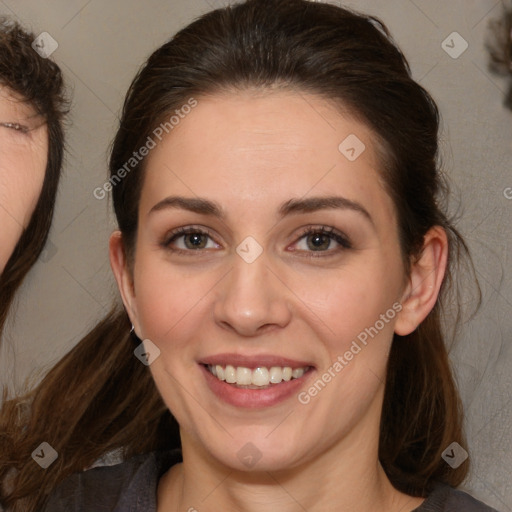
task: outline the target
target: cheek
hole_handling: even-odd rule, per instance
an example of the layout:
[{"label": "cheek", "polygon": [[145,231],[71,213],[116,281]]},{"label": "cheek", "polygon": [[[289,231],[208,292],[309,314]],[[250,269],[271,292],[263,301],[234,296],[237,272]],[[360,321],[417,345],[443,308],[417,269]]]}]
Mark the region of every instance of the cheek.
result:
[{"label": "cheek", "polygon": [[209,292],[214,286],[217,280],[214,272],[198,273],[188,273],[178,267],[174,267],[148,252],[137,256],[138,261],[135,267],[135,286],[137,313],[143,336],[150,339],[164,351],[171,351],[176,350],[196,333],[207,315]]},{"label": "cheek", "polygon": [[36,162],[26,157],[15,158],[2,158],[0,166],[0,272],[4,268],[24,229],[28,226],[41,192],[45,169],[41,162]]},{"label": "cheek", "polygon": [[[316,316],[322,321],[316,332],[316,337],[321,339],[326,355],[323,366],[318,369],[318,379],[308,388],[304,389],[299,397],[299,402],[304,405],[304,414],[308,416],[308,425],[314,430],[323,428],[323,424],[330,424],[333,432],[351,428],[366,412],[369,405],[380,396],[385,380],[386,368],[397,312],[402,308],[398,301],[399,289],[397,278],[400,274],[400,268],[393,269],[387,264],[352,268],[344,272],[338,272],[334,280],[331,276],[315,280],[315,284],[309,287],[308,304],[310,311],[310,326]],[[304,290],[309,286],[305,282]]]},{"label": "cheek", "polygon": [[0,203],[5,212],[9,214],[15,222],[21,226],[26,227],[30,218],[40,193],[40,188],[39,184],[29,178],[20,166],[11,165],[6,166],[2,165],[0,169]]},{"label": "cheek", "polygon": [[[341,351],[362,333],[362,339],[366,331],[377,324],[377,329],[387,335],[392,332],[396,312],[392,305],[398,302],[400,294],[401,271],[398,265],[390,265],[390,260],[379,255],[369,254],[367,258],[362,258],[357,265],[350,265],[335,271],[316,273],[314,277],[297,274],[293,281],[294,292],[301,298],[310,311],[311,318],[316,317],[323,325],[322,330],[327,333],[331,351]],[[380,315],[384,315],[384,325]]]},{"label": "cheek", "polygon": [[22,233],[23,227],[11,214],[8,209],[10,207],[10,203],[3,200],[2,194],[0,194],[0,224],[1,228],[0,233],[0,273],[2,272],[14,249]]},{"label": "cheek", "polygon": [[0,143],[0,202],[3,207],[17,223],[24,227],[27,226],[41,193],[47,164],[46,147],[18,143],[13,147],[1,147],[6,145]]}]

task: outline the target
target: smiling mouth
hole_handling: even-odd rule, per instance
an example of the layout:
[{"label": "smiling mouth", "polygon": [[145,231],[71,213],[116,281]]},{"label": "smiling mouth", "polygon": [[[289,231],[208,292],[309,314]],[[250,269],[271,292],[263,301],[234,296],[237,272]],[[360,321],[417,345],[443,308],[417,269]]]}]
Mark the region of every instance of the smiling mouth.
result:
[{"label": "smiling mouth", "polygon": [[284,382],[300,378],[313,368],[309,366],[294,368],[288,366],[282,367],[278,366],[266,367],[262,366],[252,369],[245,367],[237,367],[230,365],[204,365],[209,372],[219,380],[238,388],[247,389],[266,389]]}]

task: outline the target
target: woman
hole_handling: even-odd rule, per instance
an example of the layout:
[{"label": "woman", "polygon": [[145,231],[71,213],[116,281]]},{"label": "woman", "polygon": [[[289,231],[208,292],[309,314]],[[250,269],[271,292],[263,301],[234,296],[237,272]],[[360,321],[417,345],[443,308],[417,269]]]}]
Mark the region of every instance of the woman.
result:
[{"label": "woman", "polygon": [[66,105],[63,95],[63,82],[61,72],[56,64],[39,56],[31,46],[36,36],[25,31],[16,23],[0,17],[0,295],[0,334],[5,323],[9,309],[16,291],[42,251],[46,242],[52,219],[57,188],[62,164],[64,143],[62,123]]},{"label": "woman", "polygon": [[[0,468],[5,490],[2,501],[14,510],[72,511],[271,510],[487,511],[491,509],[456,489],[468,474],[461,409],[441,329],[442,307],[450,290],[452,273],[467,247],[438,205],[444,189],[437,163],[438,110],[428,93],[411,79],[407,62],[379,21],[332,5],[298,0],[251,0],[231,8],[211,12],[185,28],[150,57],[130,87],[112,150],[110,168],[114,205],[119,227],[110,240],[111,263],[127,313],[112,313],[55,367],[31,395],[7,404],[1,416],[9,462]],[[124,463],[91,469],[98,459],[119,449]],[[43,472],[29,457],[44,457],[50,447],[55,456]]]}]

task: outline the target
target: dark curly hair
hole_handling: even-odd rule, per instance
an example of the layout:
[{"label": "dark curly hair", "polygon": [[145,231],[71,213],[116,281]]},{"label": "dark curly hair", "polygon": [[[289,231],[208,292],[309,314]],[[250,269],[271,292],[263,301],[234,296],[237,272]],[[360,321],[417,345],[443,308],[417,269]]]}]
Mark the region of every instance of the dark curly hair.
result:
[{"label": "dark curly hair", "polygon": [[29,224],[21,236],[0,277],[0,335],[3,329],[11,303],[24,278],[41,253],[46,243],[53,215],[56,195],[62,166],[64,151],[64,140],[63,119],[68,110],[68,103],[65,97],[63,80],[61,70],[53,61],[41,57],[32,47],[35,35],[22,29],[18,23],[6,17],[0,17],[0,84],[18,95],[43,118],[47,126],[49,143],[47,164],[42,191]]}]

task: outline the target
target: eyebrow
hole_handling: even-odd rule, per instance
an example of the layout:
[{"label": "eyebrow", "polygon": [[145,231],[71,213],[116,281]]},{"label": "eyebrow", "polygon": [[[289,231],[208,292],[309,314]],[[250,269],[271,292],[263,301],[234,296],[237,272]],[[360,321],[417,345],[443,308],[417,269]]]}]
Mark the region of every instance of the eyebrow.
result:
[{"label": "eyebrow", "polygon": [[314,197],[303,199],[291,199],[281,206],[279,213],[282,217],[290,214],[314,212],[319,210],[332,209],[350,210],[361,214],[373,224],[373,219],[369,213],[361,204],[347,198],[339,196],[328,196],[326,197]]},{"label": "eyebrow", "polygon": [[[339,196],[324,196],[301,199],[292,199],[286,202],[279,208],[278,213],[281,218],[291,214],[309,213],[321,210],[333,209],[354,211],[361,214],[374,225],[373,219],[370,214],[361,204],[346,198]],[[180,196],[169,196],[152,207],[148,214],[168,209],[182,209],[199,214],[212,216],[224,220],[226,216],[222,208],[218,203],[202,198],[191,198]]]},{"label": "eyebrow", "polygon": [[148,214],[149,215],[155,212],[167,209],[182,209],[199,214],[213,216],[223,220],[225,216],[220,205],[210,200],[199,198],[190,198],[179,196],[171,196],[162,200],[152,207]]}]

